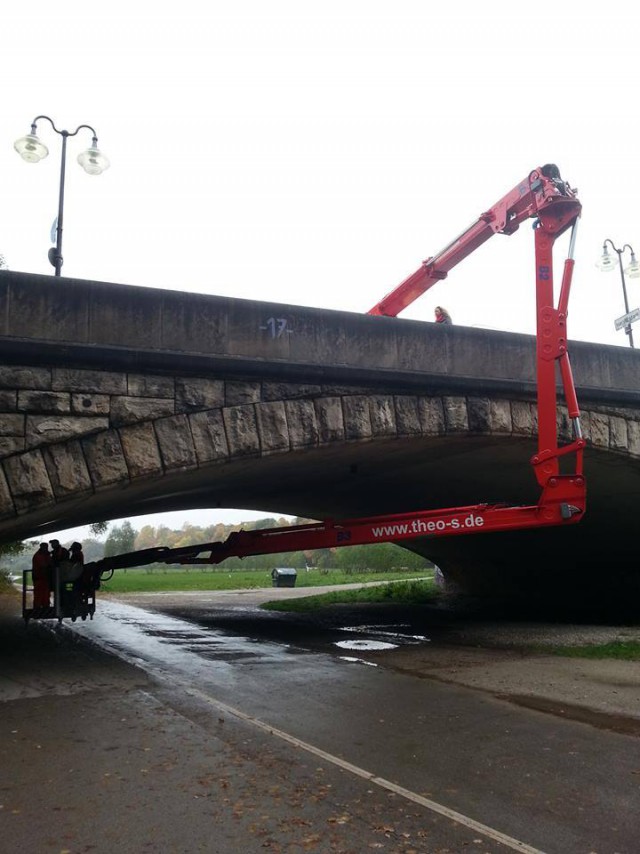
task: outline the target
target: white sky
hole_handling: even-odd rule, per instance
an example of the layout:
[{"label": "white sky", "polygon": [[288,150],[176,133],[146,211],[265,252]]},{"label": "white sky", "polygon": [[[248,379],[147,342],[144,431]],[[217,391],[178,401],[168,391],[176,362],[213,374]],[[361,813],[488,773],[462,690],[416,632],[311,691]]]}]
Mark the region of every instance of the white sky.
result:
[{"label": "white sky", "polygon": [[[55,4],[37,1],[4,9],[0,70],[4,81],[0,125],[0,250],[12,270],[48,274],[49,232],[57,211],[61,140],[43,120],[37,132],[52,153],[38,165],[23,163],[12,147],[38,114],[50,115],[59,129],[93,125],[112,167],[100,177],[87,176],[74,160],[91,142],[87,130],[68,140],[63,276],[364,312],[538,166],[556,162],[565,180],[578,189],[584,212],[579,227],[569,329],[570,338],[627,346],[625,334],[614,330],[614,319],[625,313],[619,274],[604,275],[594,267],[605,238],[640,246],[636,205],[640,195],[638,160],[638,7],[613,0],[604,7],[571,0],[538,3],[402,0],[323,0],[322,4],[290,0],[175,3],[115,0],[91,9],[76,0]],[[513,237],[495,236],[401,316],[431,321],[435,304],[445,304],[456,323],[534,333],[533,237],[527,223]],[[239,520],[265,514],[206,512],[154,517],[153,524]],[[626,280],[631,310],[640,305],[640,279]],[[557,282],[568,241],[558,241]],[[137,528],[149,518],[131,520]]]}]

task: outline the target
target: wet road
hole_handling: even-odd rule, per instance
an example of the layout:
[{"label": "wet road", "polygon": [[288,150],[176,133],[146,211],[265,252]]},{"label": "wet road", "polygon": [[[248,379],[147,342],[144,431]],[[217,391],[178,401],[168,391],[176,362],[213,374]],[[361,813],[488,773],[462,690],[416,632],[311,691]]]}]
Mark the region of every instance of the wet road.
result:
[{"label": "wet road", "polygon": [[[192,719],[201,720],[212,713],[277,740],[298,764],[301,756],[311,756],[341,770],[341,785],[347,787],[365,779],[368,791],[390,792],[407,807],[405,847],[384,849],[402,851],[541,851],[563,854],[632,854],[638,850],[640,791],[640,748],[637,738],[600,731],[589,726],[522,709],[487,694],[395,672],[376,665],[371,651],[362,659],[362,646],[378,646],[381,657],[387,645],[429,643],[428,637],[416,633],[410,625],[368,627],[338,624],[327,631],[297,631],[295,621],[228,601],[228,607],[194,610],[194,619],[185,619],[190,610],[186,602],[173,607],[181,613],[178,617],[112,601],[101,603],[99,620],[73,625],[72,630],[140,667],[159,683],[158,696]],[[431,828],[429,848],[416,843],[415,816]]]}]

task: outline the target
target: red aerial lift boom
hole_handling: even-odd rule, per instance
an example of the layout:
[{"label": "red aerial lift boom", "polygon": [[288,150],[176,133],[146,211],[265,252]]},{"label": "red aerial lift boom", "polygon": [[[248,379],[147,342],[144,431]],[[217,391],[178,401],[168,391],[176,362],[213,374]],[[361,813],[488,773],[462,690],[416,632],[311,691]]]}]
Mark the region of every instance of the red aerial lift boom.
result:
[{"label": "red aerial lift boom", "polygon": [[533,217],[539,219],[543,229],[557,237],[575,222],[580,213],[580,205],[573,190],[561,179],[558,167],[553,164],[548,164],[533,171],[520,183],[479,217],[474,223],[435,255],[424,261],[418,270],[406,279],[371,309],[368,314],[395,317],[437,282],[445,279],[452,269],[496,233],[512,235],[522,222]]},{"label": "red aerial lift boom", "polygon": [[[582,449],[584,445],[580,432],[579,411],[568,354],[566,325],[569,295],[574,263],[573,257],[577,224],[581,211],[581,205],[574,190],[562,180],[556,164],[548,164],[531,171],[528,176],[436,255],[424,261],[420,268],[371,309],[368,314],[395,317],[429,288],[446,277],[449,271],[496,233],[512,235],[526,219],[534,218],[536,273],[537,348],[536,353],[539,453],[532,459],[539,485],[544,489],[550,478],[558,475],[560,455],[576,452],[576,475],[582,476]],[[559,366],[565,398],[576,441],[559,450],[557,442],[556,409],[556,360]],[[568,256],[565,264],[557,308],[554,307],[553,246],[556,239],[570,227],[572,232]]]},{"label": "red aerial lift boom", "polygon": [[[227,540],[172,549],[160,547],[107,558],[85,567],[93,569],[96,585],[101,575],[116,569],[157,563],[186,564],[216,564],[232,556],[244,556],[383,542],[403,542],[418,538],[453,536],[571,524],[580,521],[586,508],[586,486],[583,474],[583,451],[585,443],[581,433],[579,409],[567,349],[566,324],[577,223],[582,209],[575,190],[562,180],[557,166],[550,164],[536,169],[460,235],[370,310],[369,314],[395,316],[446,274],[495,233],[512,234],[524,220],[533,218],[536,268],[538,449],[531,461],[541,492],[537,505],[523,506],[483,504],[337,521],[333,520],[288,527],[231,533]],[[553,246],[557,237],[572,228],[569,252],[565,263],[557,306],[554,307]],[[573,430],[572,440],[560,447],[558,443],[557,412],[556,361]],[[573,472],[561,473],[559,459],[574,455]]]}]

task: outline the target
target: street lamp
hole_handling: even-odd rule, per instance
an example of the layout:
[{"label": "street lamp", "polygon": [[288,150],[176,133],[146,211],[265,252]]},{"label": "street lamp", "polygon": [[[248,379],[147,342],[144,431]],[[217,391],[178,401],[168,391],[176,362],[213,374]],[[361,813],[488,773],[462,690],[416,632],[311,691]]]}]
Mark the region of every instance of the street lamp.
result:
[{"label": "street lamp", "polygon": [[14,148],[26,162],[36,163],[45,158],[49,152],[47,148],[40,140],[36,134],[37,122],[42,119],[47,120],[55,132],[62,137],[62,148],[60,178],[58,215],[56,222],[56,245],[49,250],[48,257],[50,262],[55,269],[55,276],[60,276],[63,262],[62,251],[64,193],[66,159],[66,150],[67,138],[76,135],[81,129],[86,129],[92,132],[92,142],[90,147],[78,156],[77,161],[89,175],[99,175],[109,167],[109,161],[99,150],[97,146],[98,140],[95,130],[90,126],[84,124],[77,127],[74,131],[58,130],[51,118],[45,115],[40,115],[33,120],[30,133],[15,142]]},{"label": "street lamp", "polygon": [[[609,253],[607,243],[617,253],[623,291],[625,310],[625,315],[629,315],[629,306],[626,287],[625,273],[631,278],[636,278],[640,277],[640,265],[637,260],[633,248],[627,243],[620,249],[615,246],[611,239],[605,239],[603,246],[603,253],[597,265],[602,272],[609,272],[616,268],[615,262],[613,258]],[[625,326],[625,331],[629,338],[629,344],[634,349],[633,335],[630,321]],[[626,268],[623,268],[622,260],[622,256],[627,249],[630,251],[631,259]]]}]

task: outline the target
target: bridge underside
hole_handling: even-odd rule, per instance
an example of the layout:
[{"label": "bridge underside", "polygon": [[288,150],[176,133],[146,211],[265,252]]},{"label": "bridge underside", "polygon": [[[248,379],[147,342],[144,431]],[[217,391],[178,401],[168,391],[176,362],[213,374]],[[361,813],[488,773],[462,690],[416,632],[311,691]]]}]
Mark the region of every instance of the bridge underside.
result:
[{"label": "bridge underside", "polygon": [[[209,507],[234,507],[301,516],[313,519],[355,517],[479,503],[537,503],[538,489],[528,461],[536,445],[525,437],[449,436],[342,443],[311,450],[240,459],[185,472],[165,474],[161,482],[144,480],[41,510],[24,520],[26,536],[34,536],[101,518],[126,517],[175,510]],[[571,611],[589,618],[610,617],[612,612],[636,614],[640,608],[640,574],[636,555],[631,551],[628,533],[635,520],[640,492],[640,462],[590,448],[586,461],[589,501],[586,517],[579,525],[530,531],[415,540],[408,547],[435,561],[463,593],[497,604],[508,598],[511,614],[515,601],[534,614]]]}]

